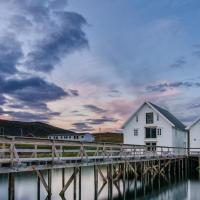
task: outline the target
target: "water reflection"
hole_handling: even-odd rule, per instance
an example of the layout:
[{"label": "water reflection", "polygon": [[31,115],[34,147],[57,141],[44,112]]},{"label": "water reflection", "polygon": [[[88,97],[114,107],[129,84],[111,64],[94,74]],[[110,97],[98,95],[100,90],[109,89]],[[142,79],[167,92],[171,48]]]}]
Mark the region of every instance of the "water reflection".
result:
[{"label": "water reflection", "polygon": [[[95,199],[104,200],[111,198],[117,200],[131,200],[135,199],[140,200],[171,200],[176,199],[187,200],[198,200],[200,199],[198,194],[200,186],[200,182],[198,179],[198,174],[193,174],[188,176],[182,173],[182,174],[175,176],[171,174],[167,174],[154,177],[154,179],[149,175],[143,177],[139,177],[136,181],[130,174],[128,180],[127,178],[124,184],[123,178],[113,182],[112,192],[112,196],[109,197],[109,189],[108,187],[109,183],[104,181],[100,175],[98,177],[98,189],[96,197],[95,194],[94,172],[93,168],[87,167],[82,167],[81,188],[81,195],[79,199],[79,188],[80,187],[76,187],[76,195],[77,199],[87,200],[91,200]],[[37,177],[35,173],[31,172],[24,173],[17,173],[15,180],[15,200],[35,200],[38,198],[37,189]],[[62,188],[62,170],[53,170],[52,175],[52,196],[48,198],[46,190],[41,184],[40,191],[40,199],[49,199],[53,200],[64,199],[74,199],[73,183],[71,184],[65,193],[65,195],[62,199],[59,194]],[[8,191],[8,181],[6,175],[0,175],[0,200],[7,200],[8,198],[7,189]],[[68,180],[72,173],[73,173],[72,169],[65,169],[65,180]],[[102,175],[106,177],[106,168],[102,168]],[[47,182],[47,173],[44,173],[44,176]],[[77,186],[79,185],[79,180],[77,177]],[[124,186],[125,185],[126,191],[123,190]]]}]

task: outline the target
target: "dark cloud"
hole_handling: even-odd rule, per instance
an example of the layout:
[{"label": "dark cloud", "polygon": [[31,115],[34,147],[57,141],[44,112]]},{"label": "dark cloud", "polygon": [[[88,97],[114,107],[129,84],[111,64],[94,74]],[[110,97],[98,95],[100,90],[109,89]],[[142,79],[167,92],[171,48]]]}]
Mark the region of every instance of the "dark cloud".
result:
[{"label": "dark cloud", "polygon": [[108,111],[104,109],[91,104],[87,104],[89,105],[84,105],[85,108],[92,112],[97,113],[104,113]]},{"label": "dark cloud", "polygon": [[102,118],[94,119],[87,119],[87,123],[91,125],[99,125],[107,123],[114,123],[118,121],[118,119],[108,117],[104,116]]},{"label": "dark cloud", "polygon": [[71,95],[75,96],[79,96],[79,91],[77,90],[69,89],[69,91],[71,94]]},{"label": "dark cloud", "polygon": [[88,42],[86,38],[85,34],[82,30],[82,25],[86,24],[86,20],[80,15],[76,13],[72,12],[67,12],[55,12],[54,17],[58,20],[47,22],[52,25],[52,27],[48,34],[42,39],[37,42],[34,47],[32,51],[28,54],[28,58],[26,64],[30,69],[37,70],[45,72],[48,72],[54,69],[55,65],[61,61],[63,57],[72,52],[81,48],[88,46]]},{"label": "dark cloud", "polygon": [[7,102],[5,97],[4,96],[0,94],[0,105],[2,105],[6,103]]},{"label": "dark cloud", "polygon": [[28,121],[46,121],[50,119],[52,117],[58,116],[61,114],[57,112],[40,113],[23,112],[21,111],[6,111],[1,108],[0,109],[0,115],[4,115],[6,114],[10,116],[15,120]]},{"label": "dark cloud", "polygon": [[8,94],[20,100],[28,102],[47,101],[51,101],[59,99],[66,96],[70,95],[66,92],[60,87],[52,83],[50,83],[46,81],[39,77],[30,77],[32,78],[22,79],[12,79],[1,81],[0,90],[3,94],[4,93]]},{"label": "dark cloud", "polygon": [[71,125],[75,128],[73,130],[80,132],[87,132],[94,131],[94,128],[93,127],[88,125],[87,123],[81,122],[76,122],[78,123],[74,123]]},{"label": "dark cloud", "polygon": [[43,0],[45,1],[37,0],[32,1],[26,0],[15,1],[9,0],[2,0],[0,3],[0,9],[6,10],[6,16],[2,15],[0,19],[2,26],[0,33],[0,101],[1,105],[6,104],[8,111],[1,110],[1,114],[11,116],[15,119],[24,119],[35,120],[37,119],[46,120],[51,117],[59,115],[59,113],[54,113],[48,108],[47,103],[51,101],[55,101],[66,97],[79,96],[79,92],[73,89],[65,90],[57,85],[46,80],[38,75],[33,76],[30,72],[30,69],[36,71],[49,72],[67,55],[72,52],[88,46],[88,41],[82,27],[88,23],[83,16],[74,12],[67,12],[67,0]]},{"label": "dark cloud", "polygon": [[200,87],[200,82],[191,82],[187,81],[183,82],[185,81],[181,82],[180,80],[180,82],[164,83],[154,85],[150,85],[146,87],[146,90],[150,92],[164,92],[168,90],[169,89],[177,88],[182,87],[188,88],[195,87]]},{"label": "dark cloud", "polygon": [[169,66],[172,68],[182,68],[187,62],[185,59],[185,57],[181,57],[179,58],[171,65]]},{"label": "dark cloud", "polygon": [[23,56],[21,45],[18,41],[15,40],[15,36],[12,34],[8,34],[8,35],[0,37],[0,76],[4,75],[5,74],[14,74],[17,72],[17,68],[16,67],[19,61]]},{"label": "dark cloud", "polygon": [[[62,98],[70,96],[70,94],[66,92],[60,87],[52,83],[50,83],[41,78],[37,77],[30,77],[25,79],[9,79],[7,80],[0,78],[0,90],[1,94],[11,97],[12,98],[8,100],[7,105],[11,110],[11,111],[1,112],[1,114],[6,114],[17,120],[25,120],[29,119],[29,121],[34,120],[46,120],[54,116],[58,116],[60,113],[55,113],[50,110],[47,105],[47,102],[52,101],[58,100]],[[25,112],[25,109],[35,111],[35,113]],[[6,97],[2,96],[2,101],[5,102],[5,98]],[[17,109],[21,111],[17,111],[13,112],[12,109]]]}]

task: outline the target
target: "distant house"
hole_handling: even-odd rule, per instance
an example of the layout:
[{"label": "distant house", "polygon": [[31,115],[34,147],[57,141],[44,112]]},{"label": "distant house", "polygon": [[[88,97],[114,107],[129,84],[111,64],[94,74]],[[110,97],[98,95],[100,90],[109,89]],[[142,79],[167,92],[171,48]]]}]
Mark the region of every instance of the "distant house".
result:
[{"label": "distant house", "polygon": [[[200,118],[199,118],[196,120],[185,129],[188,130],[189,134],[189,140],[190,148],[200,148]],[[190,151],[195,151],[195,149],[190,149]],[[196,150],[197,152],[197,149]]]},{"label": "distant house", "polygon": [[91,134],[87,133],[72,133],[74,134],[70,133],[60,133],[58,134],[52,134],[48,135],[48,139],[59,140],[64,140],[79,141],[92,142],[94,141],[94,137]]},{"label": "distant house", "polygon": [[118,132],[96,132],[98,133],[93,133],[93,135],[95,139],[96,142],[113,143],[123,143],[123,134]]},{"label": "distant house", "polygon": [[144,102],[137,111],[133,113],[123,126],[124,143],[143,145],[156,146],[183,147],[187,147],[187,132],[184,125],[173,115],[168,111],[150,102]]}]

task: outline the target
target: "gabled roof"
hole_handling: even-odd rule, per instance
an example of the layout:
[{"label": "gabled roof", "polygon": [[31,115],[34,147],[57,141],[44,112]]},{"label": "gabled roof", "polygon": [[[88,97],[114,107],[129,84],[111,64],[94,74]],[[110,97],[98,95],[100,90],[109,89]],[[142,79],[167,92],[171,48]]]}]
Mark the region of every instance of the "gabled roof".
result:
[{"label": "gabled roof", "polygon": [[197,119],[188,126],[187,126],[186,130],[188,130],[193,126],[200,121],[200,118]]},{"label": "gabled roof", "polygon": [[181,122],[173,115],[168,111],[150,102],[144,102],[135,113],[134,112],[131,116],[125,123],[122,127],[123,129],[130,121],[139,111],[142,107],[146,104],[152,108],[153,110],[157,112],[166,120],[173,126],[181,130],[185,130],[185,125]]},{"label": "gabled roof", "polygon": [[164,116],[173,124],[174,124],[175,127],[181,130],[185,130],[185,125],[172,114],[168,111],[150,102],[149,102],[152,106]]}]

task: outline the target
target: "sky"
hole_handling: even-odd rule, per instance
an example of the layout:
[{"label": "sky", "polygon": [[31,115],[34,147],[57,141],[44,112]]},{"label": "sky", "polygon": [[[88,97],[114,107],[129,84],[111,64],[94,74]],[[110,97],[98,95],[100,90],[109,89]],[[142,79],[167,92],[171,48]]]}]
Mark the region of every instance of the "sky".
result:
[{"label": "sky", "polygon": [[0,114],[2,119],[25,121],[42,121],[60,127],[80,132],[112,131],[119,130],[128,117],[145,101],[150,101],[167,109],[187,125],[200,116],[200,30],[199,26],[200,16],[200,0],[194,0],[102,0],[17,0],[0,0],[0,7]]}]

